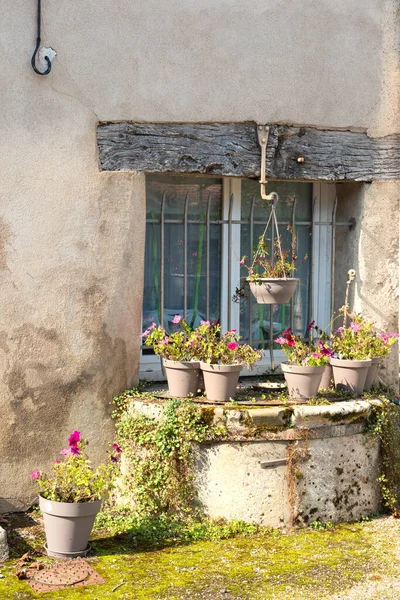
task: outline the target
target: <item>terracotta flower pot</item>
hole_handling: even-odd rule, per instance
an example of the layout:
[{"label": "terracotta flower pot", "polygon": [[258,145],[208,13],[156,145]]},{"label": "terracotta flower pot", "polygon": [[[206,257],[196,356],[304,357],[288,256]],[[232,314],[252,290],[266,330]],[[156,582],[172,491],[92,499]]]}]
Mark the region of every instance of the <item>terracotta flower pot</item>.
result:
[{"label": "terracotta flower pot", "polygon": [[258,304],[287,304],[291,299],[296,289],[299,279],[297,278],[261,278],[259,284],[249,279],[247,279],[250,289]]},{"label": "terracotta flower pot", "polygon": [[331,358],[330,360],[333,370],[334,380],[336,389],[353,393],[361,393],[363,392],[369,368],[371,363],[371,359],[361,360],[350,360]]},{"label": "terracotta flower pot", "polygon": [[178,397],[187,397],[190,395],[196,395],[202,384],[200,368],[198,361],[176,361],[170,360],[163,358],[163,364],[167,378],[169,392],[171,396]]},{"label": "terracotta flower pot", "polygon": [[39,505],[43,515],[47,546],[47,551],[48,555],[60,558],[74,558],[87,555],[88,549],[88,541],[96,516],[100,509],[101,505],[101,500],[97,500],[92,502],[74,503],[67,503],[51,501],[39,496]]},{"label": "terracotta flower pot", "polygon": [[371,359],[371,364],[368,370],[366,381],[364,387],[364,391],[369,391],[372,387],[374,383],[377,376],[379,366],[381,362],[381,358],[379,357],[374,357],[372,358]]},{"label": "terracotta flower pot", "polygon": [[329,363],[328,365],[325,365],[325,366],[321,381],[319,388],[320,391],[322,389],[325,390],[331,387],[333,383],[333,372],[332,367]]},{"label": "terracotta flower pot", "polygon": [[282,363],[281,367],[284,374],[288,389],[289,396],[293,399],[308,399],[317,396],[320,383],[326,366],[301,366]]},{"label": "terracotta flower pot", "polygon": [[215,365],[201,362],[200,367],[203,373],[206,395],[208,400],[217,401],[227,401],[235,395],[240,373],[244,365]]}]

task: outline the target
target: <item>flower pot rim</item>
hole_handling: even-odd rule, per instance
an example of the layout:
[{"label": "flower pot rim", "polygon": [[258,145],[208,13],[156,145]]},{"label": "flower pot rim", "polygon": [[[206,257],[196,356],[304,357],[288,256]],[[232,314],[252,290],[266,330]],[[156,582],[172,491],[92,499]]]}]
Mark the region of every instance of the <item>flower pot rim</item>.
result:
[{"label": "flower pot rim", "polygon": [[259,284],[260,286],[259,282],[287,282],[300,281],[300,278],[287,277],[286,279],[285,277],[279,278],[266,278],[258,277],[257,279],[247,278],[245,279],[250,283]]},{"label": "flower pot rim", "polygon": [[283,372],[286,372],[300,374],[318,373],[324,371],[326,366],[330,365],[295,365],[288,363],[281,363],[281,368]]},{"label": "flower pot rim", "polygon": [[190,360],[191,361],[177,360],[169,359],[162,357],[162,360],[165,367],[170,368],[186,368],[190,369],[191,368],[196,369],[194,368],[199,368],[200,361],[198,359]]},{"label": "flower pot rim", "polygon": [[86,505],[91,504],[93,505],[97,503],[102,503],[102,499],[90,500],[82,502],[63,502],[55,500],[51,500],[46,498],[40,493],[38,494],[40,499],[44,502],[50,502],[59,505],[69,506],[74,505]]},{"label": "flower pot rim", "polygon": [[372,362],[372,358],[366,359],[342,359],[331,357],[330,360],[330,364],[333,366],[337,366],[347,368],[357,368],[368,367]]},{"label": "flower pot rim", "polygon": [[242,364],[236,363],[227,365],[225,364],[212,363],[208,363],[201,361],[200,362],[200,369],[203,370],[212,371],[217,370],[221,370],[221,368],[229,370],[240,370],[245,366]]}]

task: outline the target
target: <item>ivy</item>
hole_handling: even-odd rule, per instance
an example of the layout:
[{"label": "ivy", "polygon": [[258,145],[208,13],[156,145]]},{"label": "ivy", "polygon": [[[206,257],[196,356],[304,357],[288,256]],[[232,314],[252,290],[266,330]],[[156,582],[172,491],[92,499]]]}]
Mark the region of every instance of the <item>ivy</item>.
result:
[{"label": "ivy", "polygon": [[400,407],[389,397],[385,395],[377,396],[382,403],[382,406],[374,406],[372,412],[370,419],[370,431],[380,440],[382,469],[382,473],[379,480],[384,505],[391,511],[394,516],[400,517]]},{"label": "ivy", "polygon": [[115,398],[117,409],[115,413],[117,432],[117,441],[123,452],[125,467],[122,474],[122,487],[133,503],[136,513],[143,518],[152,518],[162,515],[174,515],[183,518],[200,512],[196,497],[193,472],[194,445],[214,438],[218,430],[207,423],[192,401],[183,399],[174,399],[167,401],[160,419],[154,419],[127,409],[132,396],[125,393],[122,397]]}]

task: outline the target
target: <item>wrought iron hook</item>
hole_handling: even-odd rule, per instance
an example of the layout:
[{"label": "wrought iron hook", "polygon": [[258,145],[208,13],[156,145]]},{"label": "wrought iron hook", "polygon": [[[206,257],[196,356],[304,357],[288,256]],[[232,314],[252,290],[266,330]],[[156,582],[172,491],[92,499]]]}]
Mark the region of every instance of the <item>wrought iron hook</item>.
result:
[{"label": "wrought iron hook", "polygon": [[46,61],[47,65],[47,69],[43,72],[39,71],[36,66],[36,59],[41,43],[41,0],[38,0],[37,23],[37,41],[36,45],[35,50],[32,56],[31,63],[33,70],[39,75],[48,75],[51,71],[52,66],[51,61],[48,56],[44,57]]}]

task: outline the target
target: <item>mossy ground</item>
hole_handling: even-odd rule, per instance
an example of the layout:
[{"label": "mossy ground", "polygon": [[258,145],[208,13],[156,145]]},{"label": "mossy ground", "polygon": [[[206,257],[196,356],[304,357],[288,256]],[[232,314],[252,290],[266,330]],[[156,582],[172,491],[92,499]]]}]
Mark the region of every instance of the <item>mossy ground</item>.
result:
[{"label": "mossy ground", "polygon": [[[269,530],[260,530],[251,535],[251,529],[242,529],[246,535],[210,541],[187,542],[181,532],[175,537],[157,536],[157,531],[148,531],[146,536],[136,536],[134,528],[116,536],[108,529],[97,529],[93,537],[95,554],[88,561],[106,580],[105,584],[65,590],[38,595],[33,593],[25,581],[20,581],[14,576],[16,558],[28,550],[42,546],[43,534],[39,518],[32,514],[27,521],[18,521],[15,516],[8,525],[13,558],[0,567],[0,600],[41,598],[55,600],[103,600],[107,599],[132,600],[270,600],[323,599],[331,598],[337,590],[346,590],[367,580],[398,576],[400,571],[395,551],[400,541],[400,522],[390,518],[381,518],[368,522],[343,525],[321,530],[306,529],[285,534]],[[206,537],[218,536],[222,529],[213,526],[197,530],[200,538],[206,531]],[[226,535],[234,535],[235,528],[230,528]],[[37,559],[52,563],[50,559]]]}]

